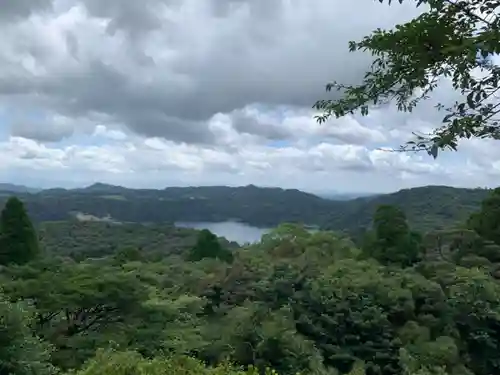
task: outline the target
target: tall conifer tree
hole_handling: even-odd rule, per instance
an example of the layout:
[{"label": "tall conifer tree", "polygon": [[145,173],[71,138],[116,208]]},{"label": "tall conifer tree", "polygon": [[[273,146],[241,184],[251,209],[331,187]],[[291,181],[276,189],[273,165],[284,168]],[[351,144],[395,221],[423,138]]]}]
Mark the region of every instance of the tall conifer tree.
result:
[{"label": "tall conifer tree", "polygon": [[0,264],[5,265],[13,263],[16,264],[24,264],[36,257],[39,253],[39,247],[37,235],[34,227],[25,209],[23,202],[15,197],[10,197],[0,215]]}]

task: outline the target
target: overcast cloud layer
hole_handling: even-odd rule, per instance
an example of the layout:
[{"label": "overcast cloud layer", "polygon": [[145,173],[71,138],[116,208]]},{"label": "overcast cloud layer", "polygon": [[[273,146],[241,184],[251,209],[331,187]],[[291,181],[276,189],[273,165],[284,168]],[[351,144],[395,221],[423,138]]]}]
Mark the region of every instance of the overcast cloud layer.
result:
[{"label": "overcast cloud layer", "polygon": [[455,94],[444,84],[436,94],[436,99],[421,106],[412,115],[399,113],[391,107],[377,109],[368,117],[347,117],[319,126],[313,119],[312,103],[325,96],[324,87],[329,80],[358,83],[370,63],[370,55],[348,52],[347,41],[361,38],[377,27],[390,27],[413,17],[417,11],[411,4],[388,7],[373,0],[213,0],[16,0],[3,3],[0,15],[0,180],[37,186],[79,186],[97,181],[143,187],[161,187],[169,185],[243,184],[274,185],[317,191],[388,191],[416,185],[443,184],[466,186],[494,186],[500,184],[500,151],[494,142],[472,141],[465,143],[459,154],[446,154],[434,161],[428,156],[386,152],[381,147],[396,147],[407,139],[413,130],[427,130],[439,123],[442,115],[434,111],[433,106],[438,101],[452,100]]}]

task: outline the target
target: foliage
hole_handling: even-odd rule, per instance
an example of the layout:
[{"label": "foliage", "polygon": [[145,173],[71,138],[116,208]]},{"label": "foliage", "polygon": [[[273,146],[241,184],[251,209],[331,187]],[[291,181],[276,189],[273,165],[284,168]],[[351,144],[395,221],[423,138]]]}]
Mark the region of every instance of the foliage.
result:
[{"label": "foliage", "polygon": [[[181,228],[166,224],[151,224],[147,225],[127,224],[114,224],[103,222],[70,220],[58,222],[44,222],[39,225],[40,244],[46,254],[66,255],[78,260],[114,254],[121,257],[134,257],[133,252],[139,251],[144,260],[158,259],[171,254],[186,255],[195,244],[199,232],[193,229]],[[237,244],[231,243],[224,239],[218,239],[223,246],[229,248],[236,248]]]},{"label": "foliage", "polygon": [[[174,358],[160,358],[146,359],[136,352],[130,351],[116,352],[118,351],[98,351],[96,357],[86,363],[84,368],[73,374],[78,375],[126,375],[133,374],[156,375],[258,375],[259,373],[254,369],[250,369],[246,371],[226,364],[215,367],[206,367],[202,363],[191,358],[180,357]],[[268,370],[265,375],[271,375],[275,372]]]},{"label": "foliage", "polygon": [[229,263],[233,261],[233,256],[231,252],[223,247],[218,240],[216,235],[206,229],[204,229],[199,232],[196,243],[191,249],[189,253],[188,259],[191,261],[199,261],[205,258],[216,258]]},{"label": "foliage", "polygon": [[500,188],[497,188],[491,193],[489,197],[482,202],[480,211],[472,215],[468,221],[468,226],[479,234],[483,238],[493,241],[495,244],[500,245]]},{"label": "foliage", "polygon": [[392,264],[397,264],[402,267],[410,266],[417,262],[421,254],[421,240],[419,234],[411,231],[407,222],[406,217],[402,211],[396,207],[388,205],[381,205],[374,214],[374,231],[368,234],[364,246],[364,251],[371,257],[378,260],[382,263],[387,265]]},{"label": "foliage", "polygon": [[[179,240],[179,232],[170,226],[94,223],[51,223],[42,231],[46,254],[25,264],[10,264],[0,269],[0,283],[3,297],[0,301],[0,366],[11,366],[1,374],[51,374],[57,372],[75,375],[177,374],[388,375],[489,375],[500,373],[500,286],[496,272],[500,262],[500,246],[481,235],[491,233],[462,226],[423,234],[416,232],[402,209],[385,204],[375,209],[365,245],[360,249],[343,233],[312,229],[298,224],[285,223],[268,232],[259,243],[231,249],[232,262],[220,256],[223,242],[208,231],[188,231],[190,242],[182,242],[182,249],[169,246]],[[116,251],[103,247],[102,255],[86,247],[112,236]],[[487,199],[478,213],[496,222],[497,210],[491,210]],[[150,256],[156,246],[162,237],[170,248],[159,256]],[[70,233],[83,233],[77,246],[80,257],[74,256]],[[133,246],[147,240],[141,237],[132,242],[134,233],[140,236],[153,234],[151,247]],[[57,237],[66,243],[57,247]]]},{"label": "foliage", "polygon": [[29,375],[33,374],[42,375],[56,374],[55,368],[49,363],[51,348],[49,345],[38,337],[34,336],[30,328],[34,312],[29,306],[22,302],[12,303],[5,300],[4,296],[0,294],[0,373],[7,375]]},{"label": "foliage", "polygon": [[[367,367],[371,372],[380,367],[384,374],[396,374],[398,370],[398,347],[394,345],[395,333],[384,311],[374,300],[375,296],[366,295],[364,290],[366,284],[356,291],[356,284],[352,284],[359,275],[359,269],[365,275],[370,265],[351,261],[340,263],[325,272],[320,279],[311,282],[306,289],[302,292],[294,305],[297,310],[296,315],[298,317],[297,328],[300,333],[316,342],[325,360],[326,365],[334,367],[342,373],[348,373],[358,358],[372,363]],[[363,285],[366,280],[373,284],[374,280],[363,277]],[[350,269],[351,264],[358,266],[354,271]],[[358,274],[355,278],[351,276],[351,271]]]},{"label": "foliage", "polygon": [[451,81],[454,89],[461,93],[461,99],[449,108],[440,103],[437,107],[447,112],[442,125],[429,135],[419,135],[407,145],[414,150],[427,150],[432,156],[437,157],[438,150],[448,148],[456,150],[459,139],[474,137],[500,139],[498,117],[500,109],[495,96],[499,88],[500,69],[490,57],[500,52],[500,20],[498,13],[500,2],[496,0],[416,0],[417,6],[424,5],[425,9],[415,18],[390,30],[378,29],[359,42],[349,42],[350,51],[369,51],[375,58],[362,83],[354,87],[335,82],[327,85],[327,91],[335,89],[343,92],[343,97],[338,101],[320,100],[314,106],[324,113],[316,118],[322,123],[332,116],[340,117],[358,110],[364,115],[368,114],[370,104],[378,105],[395,100],[399,111],[411,111],[421,100],[425,100],[438,85],[445,80]]},{"label": "foliage", "polygon": [[89,337],[96,332],[101,332],[125,322],[127,318],[140,310],[142,300],[147,297],[147,289],[133,274],[96,263],[88,263],[58,262],[54,264],[42,264],[11,268],[6,275],[7,279],[4,283],[4,292],[13,300],[21,299],[31,301],[36,309],[36,316],[34,327],[37,334],[49,341],[59,350],[55,354],[55,362],[65,367],[67,358],[84,358],[88,355],[83,348],[75,352],[75,344],[82,345],[81,339]]},{"label": "foliage", "polygon": [[11,263],[22,264],[31,260],[39,254],[39,248],[37,234],[25,209],[23,203],[17,197],[10,197],[6,203],[0,215],[0,265],[6,265]]}]

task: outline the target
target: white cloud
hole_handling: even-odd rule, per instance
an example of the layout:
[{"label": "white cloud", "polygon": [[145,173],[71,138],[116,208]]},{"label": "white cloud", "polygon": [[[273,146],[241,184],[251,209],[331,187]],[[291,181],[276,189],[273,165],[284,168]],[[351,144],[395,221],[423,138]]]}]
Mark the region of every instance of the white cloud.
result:
[{"label": "white cloud", "polygon": [[93,135],[93,136],[106,138],[112,140],[118,141],[122,141],[126,139],[128,137],[127,136],[123,131],[114,129],[108,129],[106,126],[102,125],[97,125],[94,130]]},{"label": "white cloud", "polygon": [[475,177],[489,175],[497,178],[500,174],[500,163],[496,160],[487,165],[472,158],[462,165],[437,163],[422,155],[389,152],[356,145],[322,143],[312,146],[302,146],[295,144],[280,148],[267,147],[256,143],[243,146],[237,150],[220,149],[172,142],[156,138],[144,138],[132,136],[123,141],[99,145],[74,145],[62,147],[44,145],[28,139],[13,137],[0,144],[0,151],[3,161],[0,171],[0,178],[15,169],[20,177],[20,182],[34,184],[32,170],[39,171],[34,174],[41,184],[50,184],[52,176],[64,176],[70,184],[97,181],[141,187],[150,186],[160,187],[170,185],[211,184],[224,183],[235,185],[252,183],[261,185],[294,187],[315,191],[322,191],[338,189],[356,191],[386,191],[418,184],[440,184],[445,183],[475,187],[483,184],[483,180]]}]

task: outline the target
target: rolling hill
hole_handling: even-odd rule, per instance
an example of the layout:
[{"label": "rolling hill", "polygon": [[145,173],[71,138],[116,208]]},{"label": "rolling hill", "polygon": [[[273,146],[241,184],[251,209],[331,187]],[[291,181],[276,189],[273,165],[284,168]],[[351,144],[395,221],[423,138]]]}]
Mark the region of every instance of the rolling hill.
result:
[{"label": "rolling hill", "polygon": [[373,214],[378,206],[382,204],[388,204],[400,207],[405,213],[412,227],[422,232],[448,228],[467,219],[470,214],[478,209],[481,203],[490,193],[490,189],[474,189],[456,188],[444,186],[428,186],[401,190],[395,193],[378,195],[371,197],[355,199],[338,204],[338,210],[331,213],[326,227],[337,230],[346,230],[352,233],[362,230],[370,225]]},{"label": "rolling hill", "polygon": [[[123,222],[158,223],[187,222],[215,222],[231,220],[240,221],[259,227],[268,227],[275,226],[282,222],[299,222],[335,230],[344,230],[352,234],[370,226],[372,214],[379,204],[392,204],[400,206],[406,213],[410,222],[416,229],[425,230],[445,228],[463,220],[479,207],[480,203],[490,192],[486,189],[466,189],[441,186],[431,186],[402,190],[395,193],[372,196],[348,200],[334,200],[321,198],[315,195],[292,189],[264,188],[251,185],[243,187],[212,186],[206,187],[170,187],[162,190],[148,189],[133,189],[103,184],[95,184],[86,188],[76,189],[51,189],[33,193],[19,192],[15,194],[24,201],[31,216],[35,222],[67,220],[78,215],[87,215],[97,220],[101,218]],[[12,192],[4,192],[0,197],[1,205]]]}]

